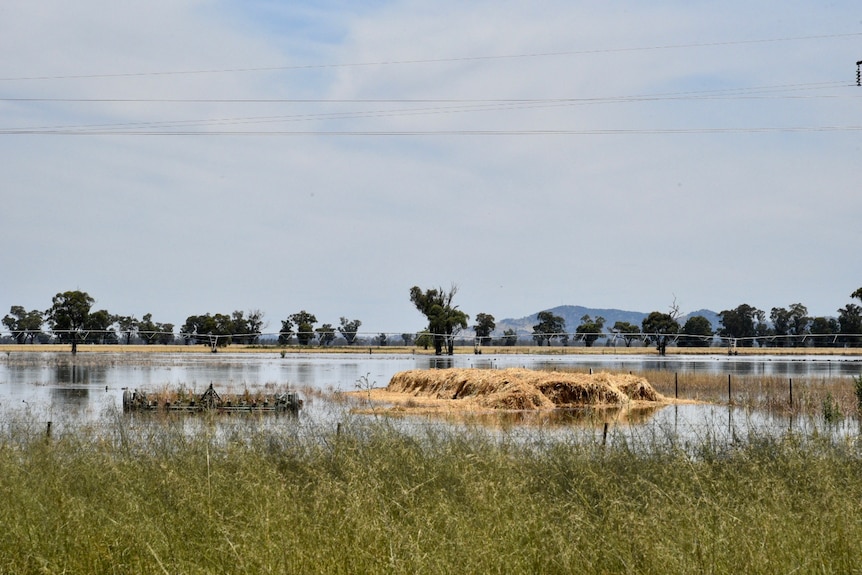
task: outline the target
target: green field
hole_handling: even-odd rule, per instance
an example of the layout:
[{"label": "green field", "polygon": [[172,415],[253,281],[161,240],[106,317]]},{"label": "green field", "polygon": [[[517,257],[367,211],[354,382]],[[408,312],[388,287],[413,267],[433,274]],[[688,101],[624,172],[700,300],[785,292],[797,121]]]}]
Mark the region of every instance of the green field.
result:
[{"label": "green field", "polygon": [[19,415],[0,426],[0,573],[830,573],[862,572],[862,444],[856,441],[789,435],[720,441],[708,432],[695,441],[648,433],[637,442],[615,434],[602,446],[601,435],[534,433],[528,437],[483,428],[426,426],[406,432],[393,419],[346,418],[338,430],[311,423],[248,418],[225,427],[217,418],[133,417],[113,414],[96,423],[67,427],[47,438],[43,425]]}]

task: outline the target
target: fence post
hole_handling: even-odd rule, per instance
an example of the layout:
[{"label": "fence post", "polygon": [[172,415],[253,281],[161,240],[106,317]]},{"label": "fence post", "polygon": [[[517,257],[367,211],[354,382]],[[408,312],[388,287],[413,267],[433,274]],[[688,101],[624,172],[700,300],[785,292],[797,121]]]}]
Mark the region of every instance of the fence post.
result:
[{"label": "fence post", "polygon": [[732,374],[728,373],[728,404],[732,403],[731,392],[731,375]]},{"label": "fence post", "polygon": [[789,403],[791,410],[793,406],[793,397],[792,392],[793,394],[792,383],[792,378],[789,378]]},{"label": "fence post", "polygon": [[679,373],[675,372],[675,399],[678,399],[678,374]]}]

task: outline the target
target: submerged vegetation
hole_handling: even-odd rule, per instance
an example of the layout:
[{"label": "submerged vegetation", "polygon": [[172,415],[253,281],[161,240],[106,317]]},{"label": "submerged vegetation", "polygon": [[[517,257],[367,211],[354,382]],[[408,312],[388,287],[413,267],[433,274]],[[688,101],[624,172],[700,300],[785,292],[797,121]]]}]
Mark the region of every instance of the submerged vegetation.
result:
[{"label": "submerged vegetation", "polygon": [[681,398],[736,406],[780,416],[793,416],[798,415],[849,418],[862,414],[860,399],[862,392],[862,376],[851,378],[845,376],[817,377],[793,377],[769,375],[733,375],[713,373],[689,373],[677,374],[667,371],[651,370],[639,372],[657,391],[670,397],[677,395]]},{"label": "submerged vegetation", "polygon": [[857,441],[816,435],[748,436],[724,442],[708,431],[695,440],[682,441],[658,431],[637,436],[613,433],[606,442],[592,435],[534,433],[530,437],[469,427],[428,426],[408,432],[388,418],[349,418],[336,428],[307,420],[274,426],[265,418],[245,418],[225,427],[220,419],[172,417],[140,418],[109,414],[98,422],[69,427],[47,439],[41,426],[21,416],[5,420],[0,428],[0,513],[0,572],[129,573],[445,573],[458,572],[699,573],[854,572],[862,569],[862,445]]}]

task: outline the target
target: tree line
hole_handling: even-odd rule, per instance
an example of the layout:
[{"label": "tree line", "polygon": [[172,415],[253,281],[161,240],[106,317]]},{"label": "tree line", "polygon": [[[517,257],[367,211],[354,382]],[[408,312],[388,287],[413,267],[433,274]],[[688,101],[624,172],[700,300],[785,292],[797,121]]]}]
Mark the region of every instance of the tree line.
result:
[{"label": "tree line", "polygon": [[[214,350],[232,343],[252,345],[261,343],[267,325],[262,311],[257,309],[246,312],[237,310],[231,313],[209,313],[188,316],[176,334],[174,323],[154,321],[151,312],[138,319],[133,315],[113,314],[104,309],[94,310],[95,299],[86,292],[75,290],[58,293],[52,299],[52,305],[46,310],[26,310],[23,306],[13,305],[2,321],[12,340],[19,344],[52,342],[70,344],[75,354],[79,344],[117,344],[121,343],[166,344],[176,343],[208,345]],[[296,344],[306,346],[315,342],[323,347],[333,345],[339,336],[349,346],[367,342],[359,337],[362,320],[340,317],[338,327],[328,322],[319,326],[315,314],[302,310],[281,321],[275,340],[280,345]],[[392,342],[387,334],[381,333],[371,339],[374,345],[387,345]],[[416,334],[407,333],[400,336],[401,342],[410,346],[416,339]]]},{"label": "tree line", "polygon": [[[644,318],[640,326],[619,320],[605,332],[605,318],[584,315],[572,333],[567,329],[564,318],[546,310],[537,314],[537,324],[533,325],[532,338],[537,346],[550,345],[555,341],[566,347],[573,339],[590,348],[598,339],[621,340],[629,348],[636,340],[655,347],[662,356],[670,343],[682,347],[706,347],[712,344],[716,336],[728,341],[729,347],[797,347],[810,345],[819,347],[842,346],[858,346],[862,341],[862,307],[851,302],[839,309],[837,317],[812,317],[800,302],[786,307],[773,307],[769,314],[745,303],[719,313],[720,328],[714,331],[710,321],[702,315],[691,316],[681,326],[678,306],[674,302],[668,312],[653,311]],[[425,346],[432,344],[437,354],[452,354],[455,336],[468,325],[469,316],[452,303],[458,287],[453,284],[450,289],[436,288],[423,290],[417,286],[410,289],[410,297],[416,308],[426,316],[428,324]],[[473,326],[476,346],[487,346],[493,342],[492,334],[496,328],[495,319],[491,314],[479,313]],[[519,335],[509,327],[496,342],[504,345],[517,345]],[[849,296],[862,302],[862,287]]]},{"label": "tree line", "polygon": [[[606,329],[604,317],[583,316],[573,332],[569,331],[563,318],[548,311],[539,312],[531,336],[536,346],[567,345],[574,340],[590,348],[600,338],[622,342],[628,347],[638,341],[655,346],[661,355],[672,342],[681,347],[707,347],[717,335],[735,347],[854,346],[862,345],[862,306],[852,302],[839,309],[837,317],[812,317],[801,303],[771,308],[769,314],[746,303],[718,313],[720,328],[714,331],[709,319],[700,315],[690,317],[680,326],[678,306],[674,303],[668,312],[653,311],[644,318],[640,326],[620,321]],[[253,310],[188,316],[176,335],[174,323],[154,322],[150,312],[138,319],[133,316],[112,314],[105,310],[92,310],[95,300],[86,292],[77,290],[56,293],[48,310],[26,310],[23,306],[13,305],[1,322],[18,344],[53,341],[71,344],[73,354],[81,343],[113,344],[122,343],[168,344],[177,342],[210,345],[213,350],[232,343],[259,344],[267,326],[262,310]],[[454,283],[449,289],[412,287],[409,291],[410,300],[427,321],[427,327],[418,333],[402,333],[401,344],[433,348],[436,354],[453,354],[456,336],[468,327],[469,316],[453,303],[459,288]],[[337,325],[319,322],[314,314],[302,310],[281,321],[277,336],[278,345],[333,345],[339,337],[348,346],[366,342],[358,338],[362,321],[341,316]],[[477,349],[495,342],[496,319],[489,313],[478,313],[472,326]],[[499,335],[495,343],[512,346],[518,343],[519,335],[510,327]],[[381,332],[370,341],[376,345],[389,345],[389,335]],[[849,296],[862,302],[862,287]]]},{"label": "tree line", "polygon": [[[621,321],[616,322],[605,335],[603,331],[605,319],[601,317],[592,318],[588,315],[583,316],[573,335],[588,348],[600,337],[622,340],[627,347],[636,341],[654,344],[660,354],[664,355],[669,344],[674,343],[681,347],[709,347],[716,336],[727,341],[730,347],[804,347],[810,345],[816,347],[854,347],[862,344],[862,306],[851,302],[839,309],[837,317],[811,316],[804,304],[794,303],[787,307],[773,307],[768,313],[746,303],[718,313],[720,326],[718,330],[713,330],[711,322],[702,315],[691,316],[680,326],[678,308],[674,303],[669,313],[654,311],[647,315],[640,326]],[[565,325],[565,319],[548,311],[537,314],[538,325],[533,326],[533,338],[537,345],[549,345],[556,339],[563,345],[568,345],[570,336]],[[862,301],[862,287],[853,292],[850,297]]]},{"label": "tree line", "polygon": [[[79,344],[116,344],[120,343],[169,344],[178,342],[209,345],[214,349],[234,343],[245,344],[259,344],[266,324],[263,311],[256,310],[227,313],[210,313],[189,316],[176,334],[174,323],[153,321],[151,312],[138,319],[132,315],[113,314],[104,309],[94,310],[95,299],[86,292],[75,290],[58,293],[52,299],[52,305],[46,310],[27,310],[21,305],[12,305],[10,311],[1,321],[13,341],[19,344],[56,342],[70,344],[74,354]],[[342,318],[340,326],[336,329],[329,323],[316,328],[317,318],[304,310],[290,316],[282,322],[277,341],[280,345],[296,341],[301,345],[309,345],[316,337],[322,345],[330,345],[335,339],[336,330],[350,346],[356,343],[361,320]]]}]

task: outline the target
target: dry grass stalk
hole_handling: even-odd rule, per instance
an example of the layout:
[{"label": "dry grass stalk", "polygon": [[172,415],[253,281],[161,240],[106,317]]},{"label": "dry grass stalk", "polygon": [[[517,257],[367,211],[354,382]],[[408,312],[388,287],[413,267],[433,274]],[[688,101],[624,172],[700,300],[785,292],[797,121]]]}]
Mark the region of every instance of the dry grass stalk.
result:
[{"label": "dry grass stalk", "polygon": [[[731,374],[731,403],[753,409],[761,409],[774,414],[803,414],[816,415],[821,414],[824,402],[834,403],[833,407],[845,417],[855,416],[859,411],[853,379],[845,375],[832,376]],[[670,371],[646,370],[637,373],[647,379],[658,392],[672,396],[677,391],[681,399],[726,404],[728,400],[728,373],[688,372],[676,374]],[[790,384],[792,378],[792,404]],[[675,386],[675,375],[678,379]]]}]

